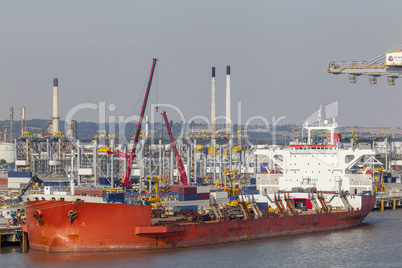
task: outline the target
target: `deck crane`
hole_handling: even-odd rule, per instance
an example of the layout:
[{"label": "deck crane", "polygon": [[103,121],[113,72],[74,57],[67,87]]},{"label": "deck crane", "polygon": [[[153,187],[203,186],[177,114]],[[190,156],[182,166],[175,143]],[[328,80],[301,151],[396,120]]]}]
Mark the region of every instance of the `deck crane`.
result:
[{"label": "deck crane", "polygon": [[365,75],[369,75],[369,84],[377,84],[377,77],[383,76],[387,78],[387,83],[390,85],[395,85],[395,79],[402,77],[402,44],[400,45],[381,55],[380,55],[369,61],[329,61],[328,66],[323,72],[334,74],[349,74],[349,83],[356,83],[356,76]]},{"label": "deck crane", "polygon": [[131,187],[131,182],[130,178],[133,161],[135,157],[135,154],[136,146],[138,142],[139,136],[141,129],[141,124],[145,111],[148,98],[151,85],[155,68],[157,60],[158,59],[154,58],[153,61],[151,70],[145,95],[139,119],[138,124],[135,135],[132,149],[130,153],[131,154],[126,154],[120,151],[114,152],[110,151],[106,151],[109,156],[111,154],[123,157],[124,157],[130,160],[127,166],[125,178],[124,183],[125,187]]},{"label": "deck crane", "polygon": [[187,178],[187,177],[182,159],[178,152],[176,145],[168,119],[165,111],[164,111],[160,114],[163,116],[167,129],[172,145],[176,160],[178,169],[180,173],[182,186],[183,185],[188,185]]}]

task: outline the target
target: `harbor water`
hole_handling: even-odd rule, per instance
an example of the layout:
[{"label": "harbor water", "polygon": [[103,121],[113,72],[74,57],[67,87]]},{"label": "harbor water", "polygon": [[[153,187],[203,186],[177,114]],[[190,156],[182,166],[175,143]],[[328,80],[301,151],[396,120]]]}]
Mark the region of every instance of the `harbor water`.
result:
[{"label": "harbor water", "polygon": [[402,224],[402,209],[394,211],[390,210],[371,212],[359,227],[337,231],[326,232],[304,235],[218,245],[180,249],[133,252],[71,253],[47,253],[31,250],[26,253],[22,253],[19,247],[12,247],[2,248],[0,256],[1,267],[86,267],[224,267],[400,267],[402,263],[400,248],[402,244],[402,237],[399,229]]}]

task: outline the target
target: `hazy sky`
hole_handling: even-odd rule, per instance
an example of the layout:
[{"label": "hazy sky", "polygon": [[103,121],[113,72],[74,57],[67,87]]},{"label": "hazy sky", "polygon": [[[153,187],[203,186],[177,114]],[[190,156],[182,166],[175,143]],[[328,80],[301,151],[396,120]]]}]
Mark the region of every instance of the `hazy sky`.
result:
[{"label": "hazy sky", "polygon": [[[402,79],[396,79],[396,86],[388,86],[385,78],[378,78],[378,85],[369,85],[367,76],[357,77],[357,84],[349,84],[346,75],[337,76],[323,73],[329,60],[369,60],[402,43],[400,32],[402,18],[398,12],[402,7],[402,1],[341,0],[335,1],[310,1],[162,0],[147,1],[117,0],[56,1],[52,0],[20,1],[0,0],[0,90],[0,120],[8,119],[11,105],[16,110],[14,118],[20,120],[20,106],[27,105],[28,119],[41,118],[50,119],[52,115],[52,79],[59,77],[60,115],[62,120],[74,106],[85,103],[113,105],[117,108],[106,116],[128,116],[138,114],[145,86],[153,57],[159,58],[149,104],[158,102],[174,105],[183,112],[187,120],[194,116],[210,117],[211,67],[216,66],[217,82],[217,115],[225,115],[225,66],[231,64],[232,106],[233,121],[237,123],[237,103],[241,102],[241,116],[243,123],[253,116],[263,116],[271,122],[273,117],[287,116],[283,123],[301,123],[321,105],[339,101],[339,121],[341,125],[378,126],[402,127]],[[87,108],[75,114],[74,120],[98,121],[98,112]],[[169,109],[168,116],[175,120],[179,117]]]}]

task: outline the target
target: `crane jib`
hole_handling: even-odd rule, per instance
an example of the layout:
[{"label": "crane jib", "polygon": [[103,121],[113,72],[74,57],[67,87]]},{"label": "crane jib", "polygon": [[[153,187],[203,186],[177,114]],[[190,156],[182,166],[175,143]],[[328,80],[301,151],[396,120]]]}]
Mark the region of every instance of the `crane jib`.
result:
[{"label": "crane jib", "polygon": [[133,146],[131,151],[129,159],[130,159],[127,168],[124,184],[127,187],[131,187],[131,180],[129,180],[131,173],[131,168],[133,161],[135,157],[135,151],[137,143],[139,138],[139,134],[141,129],[141,123],[145,112],[146,106],[148,99],[149,93],[151,86],[154,72],[157,60],[155,57],[153,60],[151,71],[148,82],[147,88],[144,99],[137,128],[135,135]]},{"label": "crane jib", "polygon": [[165,111],[164,111],[160,114],[163,116],[167,129],[172,145],[176,160],[178,169],[181,177],[181,181],[182,185],[188,185],[187,181],[187,177],[182,159],[177,150],[175,142],[167,116]]}]

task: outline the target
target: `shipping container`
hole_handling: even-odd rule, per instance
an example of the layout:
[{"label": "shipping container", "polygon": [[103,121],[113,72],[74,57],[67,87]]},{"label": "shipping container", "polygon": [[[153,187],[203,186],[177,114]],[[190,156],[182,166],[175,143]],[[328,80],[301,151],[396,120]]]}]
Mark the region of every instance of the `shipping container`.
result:
[{"label": "shipping container", "polygon": [[43,185],[46,186],[69,186],[70,184],[70,182],[66,181],[61,182],[51,181],[49,182],[43,182]]},{"label": "shipping container", "polygon": [[197,194],[179,194],[178,196],[178,200],[181,201],[190,201],[197,200]]},{"label": "shipping container", "polygon": [[110,183],[111,178],[101,177],[99,177],[99,184],[102,185],[110,185],[111,181]]},{"label": "shipping container", "polygon": [[198,186],[197,188],[196,186],[197,194],[202,193],[209,193],[210,191],[210,187],[208,186]]},{"label": "shipping container", "polygon": [[124,193],[104,193],[103,195],[103,199],[108,202],[124,202],[125,197]]},{"label": "shipping container", "polygon": [[228,198],[228,193],[226,192],[212,192],[209,194],[215,198],[215,199],[218,198]]},{"label": "shipping container", "polygon": [[21,185],[21,183],[18,183],[8,182],[8,188],[11,189],[20,189]]},{"label": "shipping container", "polygon": [[194,186],[181,186],[183,187],[179,187],[178,190],[179,195],[196,194],[197,192],[197,188]]},{"label": "shipping container", "polygon": [[14,177],[12,177],[8,179],[8,182],[19,183],[28,183],[30,180],[30,178],[18,177],[20,178]]},{"label": "shipping container", "polygon": [[208,193],[197,193],[197,200],[208,200],[210,197],[209,191]]},{"label": "shipping container", "polygon": [[9,178],[13,177],[22,178],[31,178],[32,176],[32,172],[10,172],[12,171],[8,172],[8,176]]}]

